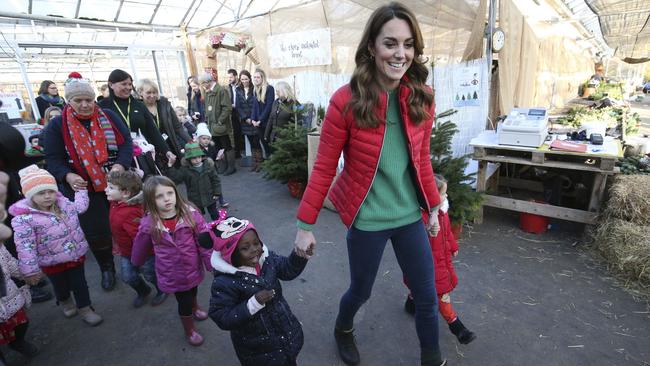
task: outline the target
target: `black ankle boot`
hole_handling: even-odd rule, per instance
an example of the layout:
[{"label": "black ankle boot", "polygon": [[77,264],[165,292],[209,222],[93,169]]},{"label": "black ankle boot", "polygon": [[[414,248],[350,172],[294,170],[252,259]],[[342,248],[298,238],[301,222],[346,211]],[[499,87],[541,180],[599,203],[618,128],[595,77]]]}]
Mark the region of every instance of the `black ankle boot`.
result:
[{"label": "black ankle boot", "polygon": [[408,295],[404,305],[404,309],[407,313],[411,315],[415,315],[415,307],[414,302],[412,297],[409,296]]},{"label": "black ankle boot", "polygon": [[468,344],[473,341],[476,337],[475,333],[472,332],[465,327],[458,317],[455,321],[449,324],[450,331],[457,337],[458,341],[462,344]]},{"label": "black ankle boot", "polygon": [[354,335],[353,333],[354,329],[351,329],[347,331],[342,331],[335,327],[334,334],[339,354],[342,361],[347,365],[356,365],[360,363],[360,356],[358,350],[356,346]]},{"label": "black ankle boot", "polygon": [[447,359],[443,360],[439,351],[426,350],[422,349],[421,352],[421,366],[447,366]]},{"label": "black ankle boot", "polygon": [[33,286],[35,287],[30,287],[30,291],[33,303],[39,303],[47,301],[53,298],[53,297],[52,293],[46,288]]},{"label": "black ankle boot", "polygon": [[115,286],[115,271],[106,270],[102,272],[102,279],[101,284],[102,288],[106,291],[112,291]]},{"label": "black ankle boot", "polygon": [[143,306],[144,305],[146,301],[146,297],[151,293],[152,289],[145,282],[141,280],[137,285],[131,287],[133,287],[136,291],[137,293],[137,297],[133,300],[133,305],[135,308],[139,308]]}]

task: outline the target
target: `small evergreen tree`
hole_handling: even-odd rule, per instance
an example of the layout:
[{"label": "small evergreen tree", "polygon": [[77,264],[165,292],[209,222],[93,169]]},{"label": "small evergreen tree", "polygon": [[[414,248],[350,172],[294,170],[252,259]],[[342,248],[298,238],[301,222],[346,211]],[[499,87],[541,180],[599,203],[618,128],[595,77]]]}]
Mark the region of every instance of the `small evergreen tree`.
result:
[{"label": "small evergreen tree", "polygon": [[286,183],[292,180],[306,185],[308,178],[308,150],[307,135],[311,130],[296,124],[289,124],[277,130],[277,139],[271,145],[273,152],[268,160],[263,163],[263,168],[266,173],[264,178],[277,180],[282,183]]},{"label": "small evergreen tree", "polygon": [[475,218],[482,203],[482,195],[471,188],[471,183],[475,182],[475,173],[469,174],[465,174],[465,169],[468,164],[469,155],[453,158],[451,145],[453,136],[458,132],[457,125],[450,121],[442,123],[438,123],[438,119],[451,116],[458,111],[452,109],[441,113],[435,116],[430,143],[431,162],[434,172],[444,176],[447,181],[447,193],[450,206],[449,213],[450,221],[454,224],[461,224]]}]

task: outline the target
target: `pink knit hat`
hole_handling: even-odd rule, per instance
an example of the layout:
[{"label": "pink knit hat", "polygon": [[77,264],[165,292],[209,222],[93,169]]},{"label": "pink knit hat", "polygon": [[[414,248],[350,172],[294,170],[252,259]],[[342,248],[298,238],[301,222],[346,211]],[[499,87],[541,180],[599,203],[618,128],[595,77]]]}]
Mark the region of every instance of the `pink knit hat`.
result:
[{"label": "pink knit hat", "polygon": [[214,244],[214,250],[219,251],[221,254],[222,259],[228,263],[232,264],[231,257],[241,237],[249,230],[254,230],[257,232],[255,228],[251,222],[247,220],[241,220],[235,217],[229,217],[216,223],[213,230],[216,237]]},{"label": "pink knit hat", "polygon": [[58,191],[58,189],[55,178],[47,171],[39,168],[35,165],[31,165],[19,171],[20,180],[23,193],[27,199],[31,199],[36,193],[46,190],[51,190]]}]

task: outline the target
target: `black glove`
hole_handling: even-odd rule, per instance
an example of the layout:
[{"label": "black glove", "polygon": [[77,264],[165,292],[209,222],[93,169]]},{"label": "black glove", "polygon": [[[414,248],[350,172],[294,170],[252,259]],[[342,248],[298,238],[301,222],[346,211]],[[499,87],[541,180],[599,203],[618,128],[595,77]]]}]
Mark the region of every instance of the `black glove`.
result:
[{"label": "black glove", "polygon": [[198,239],[199,246],[206,249],[212,249],[214,245],[214,244],[210,235],[208,232],[203,232],[199,234]]}]

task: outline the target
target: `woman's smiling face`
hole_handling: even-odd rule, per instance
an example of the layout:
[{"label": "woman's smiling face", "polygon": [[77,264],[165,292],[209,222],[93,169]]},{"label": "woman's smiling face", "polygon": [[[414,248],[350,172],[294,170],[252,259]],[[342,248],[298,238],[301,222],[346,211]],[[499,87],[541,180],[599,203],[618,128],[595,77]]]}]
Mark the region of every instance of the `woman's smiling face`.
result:
[{"label": "woman's smiling face", "polygon": [[384,24],[381,29],[373,44],[369,46],[370,52],[374,57],[377,74],[380,83],[385,90],[391,90],[396,88],[404,75],[411,65],[415,54],[414,38],[409,25],[404,19],[394,18]]}]

